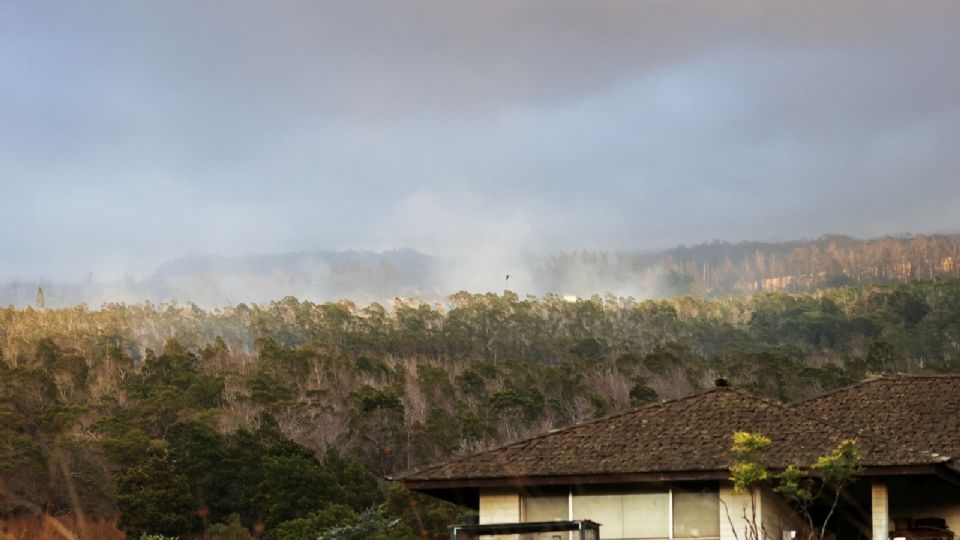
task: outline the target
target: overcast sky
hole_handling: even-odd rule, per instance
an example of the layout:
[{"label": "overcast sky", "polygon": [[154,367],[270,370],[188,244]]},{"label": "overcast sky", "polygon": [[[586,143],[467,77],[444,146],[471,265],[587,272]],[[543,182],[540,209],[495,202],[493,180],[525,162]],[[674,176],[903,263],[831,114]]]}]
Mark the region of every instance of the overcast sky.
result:
[{"label": "overcast sky", "polygon": [[3,0],[0,4],[0,279],[143,275],[163,260],[189,253],[239,254],[339,248],[386,249],[407,246],[442,256],[579,249],[647,249],[713,240],[775,240],[843,233],[859,236],[960,230],[960,1],[739,2],[558,0],[382,1],[121,0],[97,1]]}]

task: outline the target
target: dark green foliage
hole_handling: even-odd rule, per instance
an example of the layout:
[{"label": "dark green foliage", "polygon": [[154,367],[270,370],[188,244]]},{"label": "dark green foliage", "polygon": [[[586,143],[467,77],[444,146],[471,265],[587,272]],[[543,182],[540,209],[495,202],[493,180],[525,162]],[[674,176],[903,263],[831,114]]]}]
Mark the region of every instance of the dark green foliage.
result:
[{"label": "dark green foliage", "polygon": [[527,387],[523,388],[511,388],[494,393],[489,400],[491,408],[499,415],[504,415],[522,422],[537,418],[543,412],[544,396],[535,388]]},{"label": "dark green foliage", "polygon": [[[31,436],[4,429],[0,424],[0,477],[4,480],[5,488],[26,496],[28,500],[37,500],[42,496],[46,483],[47,462],[40,446]],[[30,510],[29,507],[24,507],[21,501],[4,498],[0,500],[0,513]]]},{"label": "dark green foliage", "polygon": [[52,339],[41,339],[38,344],[35,359],[40,368],[53,380],[58,388],[68,401],[75,402],[82,401],[83,395],[86,390],[89,371],[88,365],[84,357],[71,351],[64,352]]},{"label": "dark green foliage", "polygon": [[159,533],[171,536],[183,535],[195,527],[193,514],[196,509],[195,501],[191,495],[187,477],[171,463],[165,450],[157,447],[143,463],[131,469],[117,480],[117,505],[121,513],[119,525],[129,536],[136,537],[144,533]]},{"label": "dark green foliage", "polygon": [[150,438],[142,431],[138,429],[128,429],[116,435],[109,435],[103,439],[101,443],[105,452],[113,461],[119,465],[128,467],[137,464],[145,459],[149,450]]},{"label": "dark green foliage", "polygon": [[360,411],[370,414],[380,412],[392,416],[402,416],[403,412],[403,406],[398,396],[391,392],[379,390],[366,386],[356,392],[355,396],[359,403]]},{"label": "dark green foliage", "polygon": [[258,371],[249,378],[247,385],[250,392],[250,396],[253,401],[262,404],[269,404],[289,400],[293,395],[292,391],[287,387],[283,385],[272,375],[266,371]]},{"label": "dark green foliage", "polygon": [[278,453],[266,456],[261,462],[263,477],[258,486],[258,491],[255,501],[262,520],[269,528],[296,517],[305,509],[315,509],[321,507],[324,502],[339,499],[340,490],[332,473],[322,468],[313,456],[300,453]]},{"label": "dark green foliage", "polygon": [[52,378],[41,370],[28,368],[16,368],[5,371],[0,379],[0,398],[10,411],[17,414],[22,421],[21,430],[35,432],[41,428],[40,423],[44,413],[47,409],[56,405],[58,401],[57,389]]},{"label": "dark green foliage", "polygon": [[390,370],[382,360],[370,358],[364,355],[359,355],[356,360],[356,367],[361,372],[382,377],[387,375]]},{"label": "dark green foliage", "polygon": [[404,417],[404,407],[399,397],[391,390],[378,390],[368,386],[364,386],[352,394],[354,406],[350,419],[352,432],[356,435],[365,437],[367,443],[361,452],[366,462],[371,465],[379,474],[386,474],[395,468],[397,449],[400,443]]},{"label": "dark green foliage", "polygon": [[213,496],[216,492],[216,487],[212,484],[218,479],[210,473],[215,470],[223,456],[223,437],[211,428],[196,421],[176,423],[168,430],[166,438],[169,443],[169,458],[171,463],[190,480],[192,498],[202,505],[210,506],[216,503]]},{"label": "dark green foliage", "polygon": [[210,507],[210,516],[212,520],[220,520],[231,514],[239,514],[246,525],[250,525],[259,520],[262,514],[255,503],[263,476],[261,462],[266,454],[266,446],[261,438],[254,433],[244,430],[240,430],[223,438],[220,444],[222,455],[215,467],[209,471],[209,478],[194,478],[195,483],[209,485],[211,489],[209,500],[215,504]]},{"label": "dark green foliage", "polygon": [[207,529],[207,534],[211,540],[250,540],[252,537],[249,531],[241,522],[240,517],[236,514],[231,514],[224,522],[215,524]]},{"label": "dark green foliage", "polygon": [[332,503],[317,511],[302,517],[290,520],[280,524],[277,528],[271,529],[265,533],[264,540],[316,540],[322,532],[334,527],[353,524],[357,522],[359,517],[356,511],[344,505]]},{"label": "dark green foliage", "polygon": [[476,397],[482,395],[485,390],[485,381],[478,373],[468,370],[458,375],[456,379],[457,385],[460,391],[467,395]]},{"label": "dark green foliage", "polygon": [[326,453],[322,462],[323,467],[333,475],[335,484],[339,486],[339,490],[336,492],[337,500],[344,505],[358,512],[377,505],[383,502],[383,498],[380,488],[380,481],[361,463],[355,459],[346,457],[334,449],[330,449]]},{"label": "dark green foliage", "polygon": [[634,380],[634,382],[629,394],[632,407],[638,407],[656,401],[658,397],[655,390],[647,386],[647,380],[641,377]]},{"label": "dark green foliage", "polygon": [[401,540],[444,540],[448,539],[447,525],[465,522],[471,511],[448,502],[408,491],[401,484],[393,484],[387,489],[386,500],[383,507],[386,514],[400,518],[400,522],[392,529],[393,539]]},{"label": "dark green foliage", "polygon": [[578,339],[570,349],[571,354],[580,358],[596,358],[602,355],[603,351],[603,348],[600,342],[594,338],[585,338],[583,339]]},{"label": "dark green foliage", "polygon": [[399,519],[385,514],[384,510],[379,508],[375,509],[371,508],[358,515],[350,522],[329,527],[320,532],[317,540],[393,540],[406,536],[400,531],[396,530],[400,523]]},{"label": "dark green foliage", "polygon": [[132,423],[153,436],[163,436],[167,428],[175,423],[184,411],[197,411],[216,408],[220,403],[224,383],[221,378],[200,373],[198,357],[184,349],[178,341],[172,338],[166,342],[162,355],[157,356],[148,351],[141,372],[125,379],[123,385],[129,395],[138,401],[126,411]]},{"label": "dark green foliage", "polygon": [[896,368],[896,353],[893,346],[883,341],[872,342],[867,350],[866,363],[868,369],[875,372],[893,372]]},{"label": "dark green foliage", "polygon": [[611,410],[608,401],[601,396],[593,394],[588,396],[588,400],[593,410],[593,417],[601,417],[609,415]]},{"label": "dark green foliage", "polygon": [[[234,514],[245,529],[260,522],[269,530],[336,502],[356,512],[382,503],[380,483],[362,464],[335,451],[329,451],[321,463],[312,451],[284,437],[273,424],[265,420],[263,427],[256,433],[241,430],[231,435],[222,435],[204,424],[195,421],[176,423],[167,430],[167,444],[162,450],[152,444],[146,458],[118,481],[118,504],[124,512],[138,512],[138,518],[123,522],[126,531],[150,531],[179,534],[198,531],[199,523],[193,512],[202,507],[210,521],[231,521]],[[173,489],[181,490],[180,497],[169,498]],[[235,525],[223,526],[224,531],[236,529]]]}]

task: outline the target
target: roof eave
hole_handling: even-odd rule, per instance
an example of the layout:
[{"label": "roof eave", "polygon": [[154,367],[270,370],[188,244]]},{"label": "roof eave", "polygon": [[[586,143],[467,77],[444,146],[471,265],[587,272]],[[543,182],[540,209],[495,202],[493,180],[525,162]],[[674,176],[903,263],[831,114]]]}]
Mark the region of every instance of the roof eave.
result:
[{"label": "roof eave", "polygon": [[[410,489],[416,491],[446,490],[451,489],[518,488],[541,486],[617,484],[712,481],[729,480],[730,470],[722,470],[648,472],[563,475],[540,476],[426,479],[400,478],[396,479]],[[936,476],[960,486],[960,471],[948,466],[944,463],[928,464],[865,466],[859,476],[866,477],[905,476]]]},{"label": "roof eave", "polygon": [[426,490],[456,488],[510,488],[534,486],[643,483],[651,483],[677,481],[693,481],[722,480],[728,478],[730,473],[726,470],[718,471],[692,471],[588,474],[541,476],[501,477],[434,479],[417,479],[403,478],[397,479],[410,489],[419,491]]}]

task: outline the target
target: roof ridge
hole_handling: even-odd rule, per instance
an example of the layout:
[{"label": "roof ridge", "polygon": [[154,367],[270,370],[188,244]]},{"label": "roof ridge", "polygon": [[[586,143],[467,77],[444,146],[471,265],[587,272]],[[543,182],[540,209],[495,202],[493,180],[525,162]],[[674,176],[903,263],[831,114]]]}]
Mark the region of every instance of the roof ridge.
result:
[{"label": "roof ridge", "polygon": [[894,380],[899,379],[909,379],[932,378],[946,379],[955,378],[960,378],[960,373],[910,373],[888,372],[879,374],[874,380],[883,379],[890,379]]},{"label": "roof ridge", "polygon": [[656,408],[661,407],[716,392],[731,391],[747,395],[752,395],[747,392],[730,387],[715,387],[696,392],[680,397],[648,404],[629,410],[583,421],[575,424],[550,430],[546,432],[495,446],[482,450],[451,458],[429,466],[399,473],[395,478],[399,478],[419,474],[478,456],[489,452],[493,452],[522,444],[556,435],[574,429]]},{"label": "roof ridge", "polygon": [[793,402],[787,405],[791,408],[793,408],[799,405],[819,400],[826,397],[831,396],[852,390],[870,384],[883,381],[890,381],[892,379],[881,374],[879,376],[863,379],[853,384],[829,390],[818,395]]},{"label": "roof ridge", "polygon": [[739,394],[753,399],[759,401],[780,407],[789,409],[788,404],[776,399],[765,396],[755,394],[742,388],[732,387],[729,389]]},{"label": "roof ridge", "polygon": [[849,391],[871,384],[882,382],[892,382],[900,380],[919,379],[931,378],[932,379],[951,379],[955,378],[960,379],[960,373],[921,373],[917,374],[909,373],[903,373],[885,372],[869,376],[853,384],[827,391],[815,396],[807,398],[787,404],[787,406],[792,408],[796,406],[812,402],[830,396]]}]

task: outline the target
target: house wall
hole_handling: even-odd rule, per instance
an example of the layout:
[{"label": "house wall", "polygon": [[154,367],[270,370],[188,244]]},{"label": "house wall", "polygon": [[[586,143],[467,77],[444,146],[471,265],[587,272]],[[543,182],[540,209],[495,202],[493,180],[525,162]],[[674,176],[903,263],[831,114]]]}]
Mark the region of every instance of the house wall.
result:
[{"label": "house wall", "polygon": [[751,522],[755,525],[759,539],[766,540],[782,540],[784,532],[799,529],[803,521],[780,496],[768,490],[760,490],[752,501],[748,492],[735,493],[731,484],[723,484],[720,489],[721,506],[720,504],[721,519],[720,528],[721,540],[742,540],[753,538],[751,531]]},{"label": "house wall", "polygon": [[[720,540],[732,540],[748,538],[749,521],[753,514],[751,498],[748,492],[735,493],[731,484],[722,484],[719,492],[720,500]],[[756,501],[757,506],[756,513],[758,517],[762,516],[762,498],[757,496]]]},{"label": "house wall", "polygon": [[803,526],[803,520],[790,506],[781,496],[768,490],[762,491],[762,521],[763,529],[769,537],[775,540],[782,540],[784,532],[793,531],[799,531]]},{"label": "house wall", "polygon": [[507,523],[515,523],[520,522],[520,511],[521,505],[520,496],[517,491],[481,491],[479,499],[479,524]]},{"label": "house wall", "polygon": [[[493,490],[481,490],[479,497],[479,524],[506,523],[517,523],[521,521],[521,502],[519,493],[515,491]],[[496,536],[483,536],[480,540],[518,540],[520,535],[498,535]]]}]

